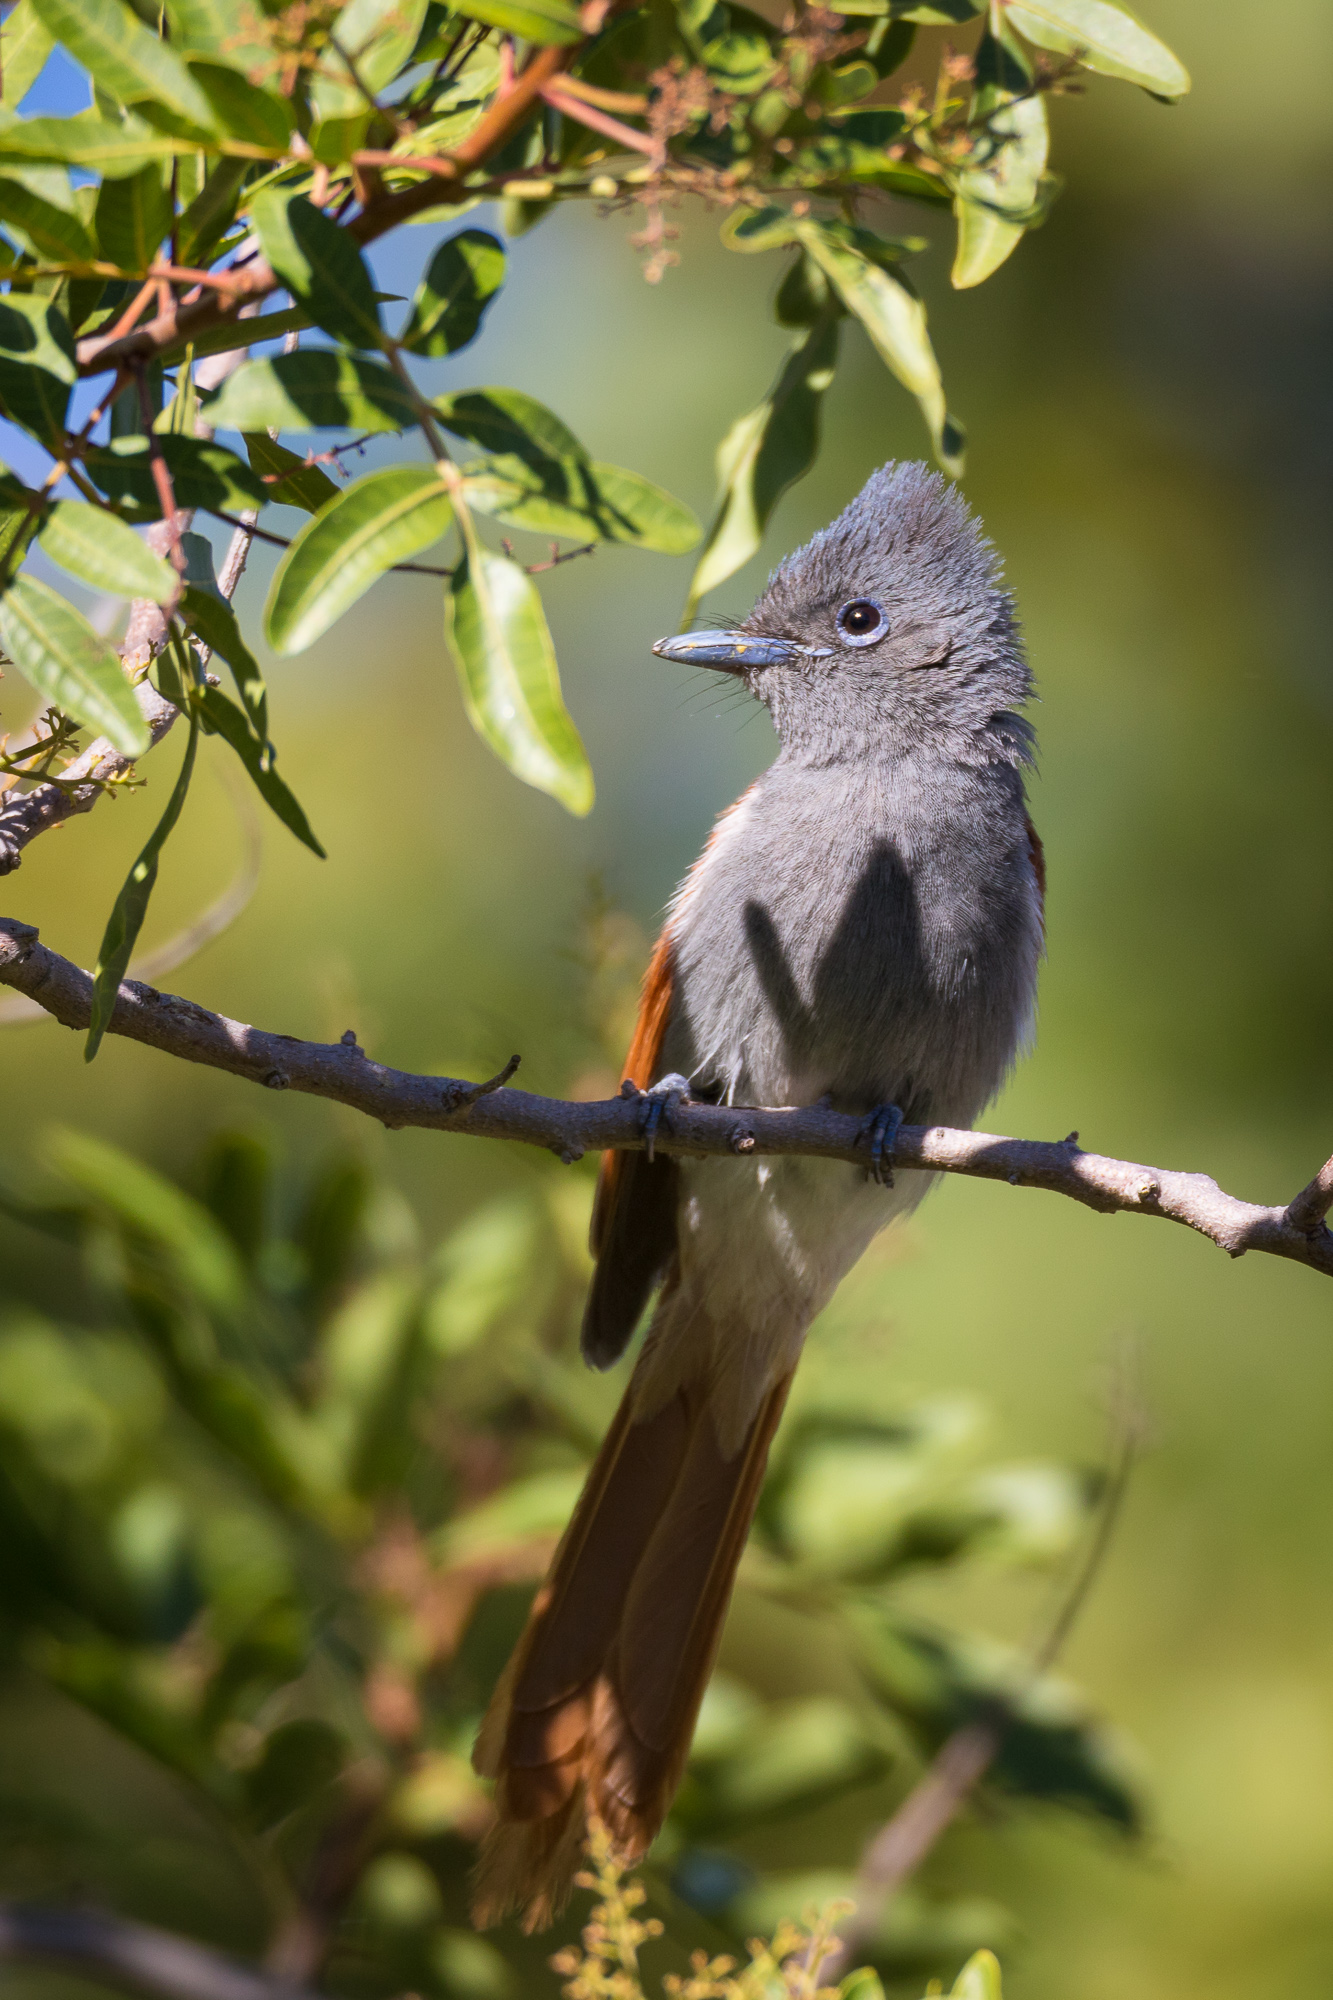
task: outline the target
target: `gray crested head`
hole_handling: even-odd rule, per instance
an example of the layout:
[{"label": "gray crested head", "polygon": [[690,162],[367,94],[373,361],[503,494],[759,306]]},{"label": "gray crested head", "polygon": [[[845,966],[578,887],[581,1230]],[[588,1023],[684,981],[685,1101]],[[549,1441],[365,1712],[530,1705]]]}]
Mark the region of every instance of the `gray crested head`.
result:
[{"label": "gray crested head", "polygon": [[1017,710],[1032,692],[1011,596],[1001,585],[999,558],[955,488],[921,463],[890,463],[874,473],[841,516],[778,566],[746,621],[732,633],[684,634],[654,650],[735,673],[770,710],[786,755],[815,763],[931,750],[968,762],[1029,762],[1034,734]]}]

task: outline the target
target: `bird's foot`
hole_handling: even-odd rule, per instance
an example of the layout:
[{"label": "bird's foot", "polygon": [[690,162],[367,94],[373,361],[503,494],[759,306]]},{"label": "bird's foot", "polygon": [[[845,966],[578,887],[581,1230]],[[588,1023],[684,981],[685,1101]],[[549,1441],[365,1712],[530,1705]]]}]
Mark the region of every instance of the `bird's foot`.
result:
[{"label": "bird's foot", "polygon": [[857,1136],[857,1145],[864,1143],[870,1147],[869,1177],[882,1187],[890,1188],[894,1187],[893,1168],[893,1154],[897,1135],[904,1121],[904,1114],[897,1105],[884,1104],[877,1107],[866,1117]]},{"label": "bird's foot", "polygon": [[645,1142],[645,1154],[648,1162],[652,1163],[655,1156],[655,1140],[663,1119],[669,1124],[672,1106],[677,1103],[689,1101],[690,1089],[689,1079],[677,1073],[669,1073],[646,1090],[636,1092],[640,1105],[639,1130]]}]

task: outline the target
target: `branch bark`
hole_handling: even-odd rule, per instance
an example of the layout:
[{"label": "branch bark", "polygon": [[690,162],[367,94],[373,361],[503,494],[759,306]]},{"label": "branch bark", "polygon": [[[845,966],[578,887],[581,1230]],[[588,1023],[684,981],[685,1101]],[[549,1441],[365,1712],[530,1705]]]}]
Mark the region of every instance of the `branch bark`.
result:
[{"label": "branch bark", "polygon": [[98,1913],[0,1902],[0,1960],[24,1960],[78,1967],[164,2000],[319,2000],[308,1987],[259,1973],[191,1941],[152,1928]]},{"label": "branch bark", "polygon": [[[542,1146],[571,1163],[589,1150],[642,1150],[639,1105],[632,1096],[591,1103],[567,1102],[501,1086],[484,1092],[460,1080],[402,1072],[369,1060],[351,1032],[330,1046],[258,1029],[128,979],[120,988],[109,1032],[273,1089],[291,1089],[348,1105],[392,1129],[423,1128]],[[1160,1169],[1085,1152],[1074,1134],[1060,1142],[1033,1141],[941,1127],[903,1126],[895,1142],[895,1166],[908,1170],[951,1173],[1059,1193],[1099,1212],[1156,1216],[1191,1228],[1236,1257],[1254,1250],[1289,1259],[1333,1277],[1333,1235],[1320,1218],[1307,1222],[1301,1196],[1289,1207],[1256,1205],[1224,1193],[1208,1175]],[[798,1155],[866,1163],[862,1121],[820,1105],[761,1109],[676,1102],[655,1139],[662,1152],[699,1157]],[[42,945],[36,928],[0,918],[0,983],[27,994],[67,1028],[86,1028],[91,1010],[91,975]],[[1333,1161],[1314,1185],[1333,1187]]]}]

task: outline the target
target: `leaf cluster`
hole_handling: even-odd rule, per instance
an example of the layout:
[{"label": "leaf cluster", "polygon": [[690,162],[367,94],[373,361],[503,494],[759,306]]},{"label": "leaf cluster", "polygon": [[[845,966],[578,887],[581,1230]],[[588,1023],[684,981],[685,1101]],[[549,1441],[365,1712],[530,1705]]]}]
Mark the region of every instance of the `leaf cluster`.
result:
[{"label": "leaf cluster", "polygon": [[[86,1279],[80,1312],[10,1309],[0,1321],[0,1632],[4,1653],[169,1773],[227,1834],[275,1933],[357,1832],[356,1860],[330,1933],[335,1979],[372,1957],[378,1990],[457,1992],[464,1877],[490,1808],[467,1757],[478,1718],[569,1513],[617,1389],[577,1364],[585,1195],[555,1170],[531,1192],[486,1204],[439,1244],[423,1243],[401,1199],[348,1155],[296,1189],[260,1140],[236,1135],[214,1142],[187,1191],[109,1145],[67,1132],[48,1142],[48,1193],[4,1196],[5,1210],[73,1247]],[[1012,1796],[1084,1809],[1129,1830],[1140,1810],[1113,1741],[1080,1699],[994,1644],[925,1623],[902,1603],[907,1579],[951,1567],[998,1571],[1058,1565],[1085,1532],[1094,1486],[1068,1467],[977,1467],[978,1413],[954,1401],[925,1402],[873,1423],[813,1400],[797,1408],[776,1458],[734,1616],[775,1606],[804,1653],[828,1666],[827,1688],[796,1701],[733,1672],[713,1680],[682,1792],[657,1856],[676,1893],[740,1941],[756,1927],[757,1899],[826,1900],[828,1884],[759,1879],[740,1858],[751,1829],[903,1790],[950,1729],[979,1713],[1007,1718],[994,1783]],[[938,1903],[909,1918],[898,1908],[869,1948],[881,1967],[940,1965],[990,1941]]]}]

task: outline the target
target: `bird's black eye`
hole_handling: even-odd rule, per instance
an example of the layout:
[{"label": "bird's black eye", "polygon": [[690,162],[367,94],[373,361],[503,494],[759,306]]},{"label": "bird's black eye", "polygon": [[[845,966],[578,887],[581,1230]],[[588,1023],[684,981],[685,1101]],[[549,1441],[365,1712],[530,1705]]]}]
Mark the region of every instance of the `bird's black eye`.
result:
[{"label": "bird's black eye", "polygon": [[869,645],[883,637],[888,628],[888,622],[880,605],[871,599],[857,599],[844,604],[838,612],[836,622],[840,633],[846,643],[857,646]]}]

